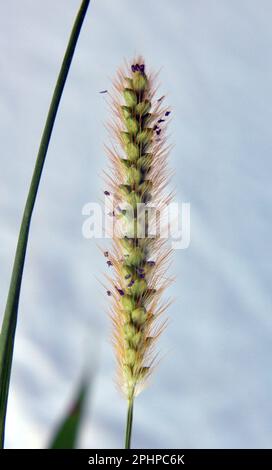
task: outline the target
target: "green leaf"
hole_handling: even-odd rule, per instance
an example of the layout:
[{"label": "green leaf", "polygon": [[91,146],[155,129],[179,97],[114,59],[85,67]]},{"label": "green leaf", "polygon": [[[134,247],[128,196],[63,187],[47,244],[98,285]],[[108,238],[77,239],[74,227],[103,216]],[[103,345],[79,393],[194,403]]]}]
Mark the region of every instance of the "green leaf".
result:
[{"label": "green leaf", "polygon": [[0,337],[0,448],[3,448],[4,444],[5,425],[8,397],[12,362],[19,301],[23,272],[31,219],[47,152],[53,128],[59,105],[72,60],[79,35],[89,4],[90,0],[83,0],[75,20],[53,94],[41,140],[30,186],[21,223],[8,295]]},{"label": "green leaf", "polygon": [[80,386],[77,392],[76,397],[64,419],[62,421],[54,436],[50,445],[50,449],[75,449],[76,447],[78,435],[84,413],[85,403],[88,389],[88,385],[85,380]]}]

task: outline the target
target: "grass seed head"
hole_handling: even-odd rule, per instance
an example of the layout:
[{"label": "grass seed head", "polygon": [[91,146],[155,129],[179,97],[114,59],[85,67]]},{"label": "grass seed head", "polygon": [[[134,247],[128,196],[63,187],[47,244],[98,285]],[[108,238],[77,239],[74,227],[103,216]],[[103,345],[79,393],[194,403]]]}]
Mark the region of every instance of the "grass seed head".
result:
[{"label": "grass seed head", "polygon": [[153,206],[159,211],[170,198],[164,191],[169,177],[166,164],[168,153],[166,145],[166,134],[167,118],[170,113],[169,109],[164,107],[162,98],[156,99],[156,75],[147,72],[145,63],[142,57],[137,57],[119,71],[113,85],[114,90],[111,96],[113,117],[110,127],[115,142],[109,152],[111,167],[108,176],[108,184],[116,206],[129,205],[132,210],[120,209],[117,219],[128,220],[130,214],[129,234],[114,234],[112,252],[107,253],[114,268],[112,283],[116,287],[111,296],[112,302],[113,335],[118,365],[118,381],[127,399],[131,400],[142,388],[144,383],[154,368],[154,358],[153,353],[154,345],[164,326],[157,323],[166,307],[161,301],[161,296],[169,281],[165,274],[167,265],[166,260],[171,252],[158,237],[151,238],[148,233],[149,224],[155,223],[144,214],[144,237],[139,237],[137,230],[138,218],[137,208],[139,204],[147,208]]}]

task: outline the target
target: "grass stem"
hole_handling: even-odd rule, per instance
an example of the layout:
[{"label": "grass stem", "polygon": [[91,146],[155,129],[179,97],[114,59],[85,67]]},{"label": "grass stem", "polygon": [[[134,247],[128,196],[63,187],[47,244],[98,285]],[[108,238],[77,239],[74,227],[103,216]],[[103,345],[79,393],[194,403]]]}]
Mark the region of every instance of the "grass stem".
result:
[{"label": "grass stem", "polygon": [[133,399],[131,399],[128,401],[127,420],[126,426],[125,443],[125,449],[130,449],[131,447],[131,438],[132,432],[133,414]]},{"label": "grass stem", "polygon": [[82,25],[90,2],[90,0],[83,0],[75,20],[61,67],[53,94],[39,148],[29,191],[27,198],[20,229],[15,256],[5,312],[4,314],[0,338],[0,448],[4,447],[4,437],[7,406],[11,371],[15,336],[18,312],[19,299],[21,286],[31,218],[38,190],[41,176],[50,140],[54,124],[60,101]]}]

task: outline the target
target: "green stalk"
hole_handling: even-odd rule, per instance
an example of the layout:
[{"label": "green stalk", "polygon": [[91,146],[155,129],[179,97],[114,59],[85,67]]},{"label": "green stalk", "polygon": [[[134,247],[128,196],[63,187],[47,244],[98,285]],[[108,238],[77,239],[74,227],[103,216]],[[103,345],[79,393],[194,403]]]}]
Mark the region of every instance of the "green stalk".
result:
[{"label": "green stalk", "polygon": [[125,445],[125,449],[130,449],[131,445],[132,424],[133,422],[133,399],[129,399],[131,400],[128,400],[127,423],[126,424]]},{"label": "green stalk", "polygon": [[91,0],[83,0],[75,20],[56,84],[47,117],[39,148],[35,166],[26,202],[20,229],[8,295],[6,307],[3,320],[0,338],[0,448],[3,448],[4,444],[5,423],[12,362],[20,292],[29,232],[32,214],[38,190],[42,172],[51,136],[56,116],[61,98],[80,32],[90,1]]}]

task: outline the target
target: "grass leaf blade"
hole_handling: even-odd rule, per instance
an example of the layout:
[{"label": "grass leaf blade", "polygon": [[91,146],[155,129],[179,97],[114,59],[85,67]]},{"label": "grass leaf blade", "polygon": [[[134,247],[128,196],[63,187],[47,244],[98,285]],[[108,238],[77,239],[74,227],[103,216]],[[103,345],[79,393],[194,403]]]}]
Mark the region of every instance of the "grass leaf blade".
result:
[{"label": "grass leaf blade", "polygon": [[83,0],[76,18],[70,37],[61,67],[48,113],[39,149],[27,199],[21,224],[9,290],[6,307],[4,315],[0,337],[0,448],[4,447],[4,438],[6,414],[12,361],[17,320],[19,299],[25,259],[29,231],[32,214],[37,194],[41,176],[58,108],[80,32],[90,1],[91,0]]},{"label": "grass leaf blade", "polygon": [[84,381],[80,386],[78,390],[76,398],[71,408],[61,423],[54,437],[50,446],[51,449],[72,449],[76,448],[77,439],[83,415],[88,388],[88,384]]}]

